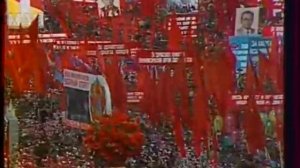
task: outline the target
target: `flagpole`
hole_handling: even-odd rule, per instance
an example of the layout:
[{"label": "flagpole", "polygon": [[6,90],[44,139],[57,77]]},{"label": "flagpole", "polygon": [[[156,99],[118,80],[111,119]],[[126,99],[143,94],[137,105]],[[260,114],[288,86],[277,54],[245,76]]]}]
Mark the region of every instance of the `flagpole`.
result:
[{"label": "flagpole", "polygon": [[216,143],[217,147],[217,150],[215,151],[216,153],[216,161],[215,159],[216,165],[219,160],[220,156],[219,148],[220,150],[219,139],[217,133],[216,135],[216,139],[217,145]]},{"label": "flagpole", "polygon": [[271,159],[270,155],[267,148],[268,147],[264,147],[265,153],[266,158],[269,160]]},{"label": "flagpole", "polygon": [[280,162],[281,168],[284,168],[284,162],[283,157],[283,153],[280,141],[278,141],[278,145],[280,158]]}]

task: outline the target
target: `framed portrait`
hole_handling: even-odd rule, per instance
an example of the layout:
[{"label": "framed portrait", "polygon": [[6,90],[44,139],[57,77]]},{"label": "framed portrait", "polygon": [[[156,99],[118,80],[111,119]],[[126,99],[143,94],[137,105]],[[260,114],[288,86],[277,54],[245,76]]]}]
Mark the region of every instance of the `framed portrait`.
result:
[{"label": "framed portrait", "polygon": [[258,35],[259,21],[259,12],[260,8],[259,7],[255,7],[253,8],[237,8],[236,12],[235,27],[235,36],[249,36]]},{"label": "framed portrait", "polygon": [[100,17],[114,17],[119,16],[121,12],[120,11],[120,0],[97,0],[99,13]]}]

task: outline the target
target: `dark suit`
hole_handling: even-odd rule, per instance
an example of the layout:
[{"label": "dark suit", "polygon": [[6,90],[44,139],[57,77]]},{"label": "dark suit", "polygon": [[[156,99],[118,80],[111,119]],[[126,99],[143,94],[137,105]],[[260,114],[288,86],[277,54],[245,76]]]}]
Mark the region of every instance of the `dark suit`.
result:
[{"label": "dark suit", "polygon": [[255,29],[251,28],[250,29],[246,29],[242,27],[238,29],[237,28],[237,32],[236,35],[241,36],[253,35],[255,33]]},{"label": "dark suit", "polygon": [[119,9],[117,8],[119,7],[113,6],[107,6],[102,8],[101,7],[101,12],[102,12],[101,16],[104,17],[114,17],[119,15],[120,13]]}]

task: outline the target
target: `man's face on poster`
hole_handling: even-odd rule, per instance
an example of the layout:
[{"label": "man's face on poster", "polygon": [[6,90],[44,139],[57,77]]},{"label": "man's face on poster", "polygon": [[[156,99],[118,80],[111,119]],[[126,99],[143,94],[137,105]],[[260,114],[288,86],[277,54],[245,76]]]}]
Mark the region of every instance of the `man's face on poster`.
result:
[{"label": "man's face on poster", "polygon": [[114,2],[114,0],[102,0],[103,4],[106,6],[112,6]]},{"label": "man's face on poster", "polygon": [[250,29],[252,26],[254,18],[254,14],[250,12],[244,12],[243,14],[242,12],[241,19],[241,23],[242,27],[246,29]]}]

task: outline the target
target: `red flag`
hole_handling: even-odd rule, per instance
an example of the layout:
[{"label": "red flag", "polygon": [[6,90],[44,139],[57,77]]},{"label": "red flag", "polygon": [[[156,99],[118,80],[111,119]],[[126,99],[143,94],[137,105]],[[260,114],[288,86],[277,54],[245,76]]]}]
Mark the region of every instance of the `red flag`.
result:
[{"label": "red flag", "polygon": [[235,84],[235,73],[234,71],[236,62],[235,57],[231,51],[230,48],[227,48],[227,51],[220,54],[220,57],[216,66],[217,68],[217,73],[219,77],[218,79],[219,83],[217,84],[220,88],[219,89],[219,94],[218,92],[216,93],[217,103],[222,117],[225,117],[228,109],[227,105],[227,101],[234,88]]},{"label": "red flag", "polygon": [[149,72],[143,69],[141,73],[142,73],[140,77],[139,78],[139,87],[144,93],[143,99],[141,101],[141,106],[142,112],[144,112],[148,115],[150,120],[153,124],[157,124],[159,120],[159,113],[160,113],[158,109],[159,100],[157,99],[158,97],[158,90],[156,85],[155,80],[151,79]]},{"label": "red flag", "polygon": [[247,64],[246,75],[245,86],[244,93],[248,94],[252,94],[254,93],[257,86],[256,83],[256,79],[254,70],[252,65],[249,61]]},{"label": "red flag", "polygon": [[215,64],[215,60],[211,59],[209,59],[205,58],[203,62],[204,70],[203,68],[204,75],[205,87],[209,95],[213,95],[216,91],[217,92],[219,87],[218,87],[217,83],[219,82],[218,79],[217,70],[217,66]]},{"label": "red flag", "polygon": [[259,89],[262,91],[264,91],[264,84],[269,76],[269,69],[270,64],[266,57],[267,56],[265,56],[261,54],[259,56],[258,72],[259,70],[258,76],[260,84],[258,85],[262,88]]},{"label": "red flag", "polygon": [[183,39],[181,33],[181,31],[177,24],[176,18],[176,14],[173,14],[171,17],[171,21],[170,30],[168,32],[168,48],[169,50],[173,50],[176,51],[180,49],[181,41]]},{"label": "red flag", "polygon": [[180,95],[180,101],[181,101],[179,105],[180,106],[181,118],[183,121],[183,122],[188,124],[188,126],[190,122],[190,118],[188,110],[189,110],[189,91],[186,74],[186,69],[184,59],[184,57],[180,57],[179,61],[176,66],[174,79],[178,84],[176,88],[176,90]]},{"label": "red flag", "polygon": [[204,91],[203,81],[201,79],[203,76],[200,71],[200,66],[199,62],[195,60],[193,66],[193,80],[196,86],[196,90],[194,91],[193,112],[192,122],[193,140],[193,144],[197,156],[200,156],[201,152],[201,146],[200,146],[202,139],[206,139],[207,136],[209,131],[210,126],[209,125],[208,103],[208,99]]},{"label": "red flag", "polygon": [[272,27],[270,26],[265,26],[262,31],[262,35],[265,37],[269,37],[273,36]]},{"label": "red flag", "polygon": [[258,6],[258,0],[245,0],[244,3],[247,7],[254,7]]},{"label": "red flag", "polygon": [[[169,100],[171,96],[170,95],[171,92],[169,87],[171,82],[170,79],[170,73],[168,69],[167,71],[160,74],[158,84],[158,92],[159,92],[157,100],[158,100],[158,108],[159,112],[165,116],[170,117],[171,114],[168,113],[169,104]],[[163,95],[165,96],[160,96]]]},{"label": "red flag", "polygon": [[230,17],[232,18],[230,19],[234,19],[235,18],[236,8],[240,7],[239,6],[239,0],[229,0],[231,1],[227,1],[227,8],[229,16]]},{"label": "red flag", "polygon": [[157,89],[156,81],[152,79],[152,80],[149,81],[150,85],[150,89],[149,87],[151,93],[150,94],[150,98],[147,100],[144,101],[149,101],[149,105],[150,105],[149,109],[149,113],[150,121],[155,124],[159,122],[159,116],[160,112],[158,110],[158,99],[157,99],[159,96],[158,87]]},{"label": "red flag", "polygon": [[272,41],[271,50],[271,52],[269,54],[269,63],[270,61],[269,71],[270,79],[272,80],[276,87],[276,90],[278,90],[278,81],[279,83],[277,76],[278,78],[278,72],[282,71],[283,68],[279,65],[283,65],[279,62],[281,62],[280,57],[279,50],[278,41],[276,37],[274,37]]},{"label": "red flag", "polygon": [[259,113],[256,108],[256,104],[253,96],[249,100],[248,104],[248,108],[244,113],[244,118],[243,122],[247,141],[250,153],[254,154],[258,148],[259,149],[262,150],[264,147],[265,140],[264,131],[264,127],[261,119]]},{"label": "red flag", "polygon": [[[184,139],[184,134],[183,129],[179,115],[175,115],[175,120],[173,122],[174,132],[175,136],[175,140],[178,148],[181,155],[181,157],[186,157],[186,153]],[[179,110],[177,107],[177,113],[179,112],[178,109]]]},{"label": "red flag", "polygon": [[38,18],[36,18],[31,24],[28,30],[29,30],[29,34],[31,42],[32,45],[36,45],[38,38],[39,29],[38,26]]},{"label": "red flag", "polygon": [[262,3],[266,10],[267,18],[271,18],[273,15],[273,11],[274,7],[273,0],[262,0]]},{"label": "red flag", "polygon": [[151,105],[149,100],[152,100],[152,94],[153,90],[152,86],[153,86],[151,82],[152,82],[149,74],[145,70],[141,70],[143,71],[139,72],[138,80],[138,84],[137,88],[145,93],[144,94],[142,101],[141,99],[141,111],[144,112],[150,116],[149,110]]},{"label": "red flag", "polygon": [[125,83],[123,79],[122,75],[120,71],[119,62],[119,58],[118,60],[117,55],[114,55],[109,66],[105,66],[107,67],[105,75],[108,82],[110,88],[113,106],[119,110],[119,111],[126,112],[127,96],[126,92]]},{"label": "red flag", "polygon": [[127,6],[126,3],[127,5],[126,1],[127,0],[120,0],[120,9],[123,10],[121,9],[126,9]]},{"label": "red flag", "polygon": [[226,24],[225,15],[224,11],[225,11],[223,4],[225,2],[221,1],[215,1],[214,3],[215,9],[217,16],[217,26],[219,30],[223,30]]},{"label": "red flag", "polygon": [[172,76],[173,70],[167,70],[164,79],[165,83],[166,81],[165,88],[165,98],[166,110],[165,112],[167,116],[171,116],[173,118],[175,114],[176,106],[176,93],[177,95],[176,89],[174,84],[173,84],[175,80],[174,81],[174,76]]},{"label": "red flag", "polygon": [[142,16],[147,17],[149,17],[154,16],[155,12],[156,0],[142,0],[141,3],[141,8]]},{"label": "red flag", "polygon": [[55,6],[51,1],[52,0],[45,0],[44,2],[46,10],[49,14],[50,16],[54,17],[59,21],[60,27],[63,31],[65,33],[69,36],[73,35],[72,34],[72,33],[67,22],[66,18],[68,18],[66,11],[73,11],[69,8],[71,7],[71,3],[66,3],[66,1],[62,1],[58,2]]},{"label": "red flag", "polygon": [[279,54],[278,62],[279,60],[279,62],[277,70],[277,75],[278,73],[277,79],[278,91],[282,93],[284,90],[284,69],[283,71],[284,67],[284,59],[283,61],[284,56],[284,52],[283,47],[284,49],[283,45],[280,45],[281,50],[280,50],[278,54]]},{"label": "red flag", "polygon": [[42,1],[43,0],[30,0],[30,3],[32,7],[42,10],[44,10],[44,5]]}]

